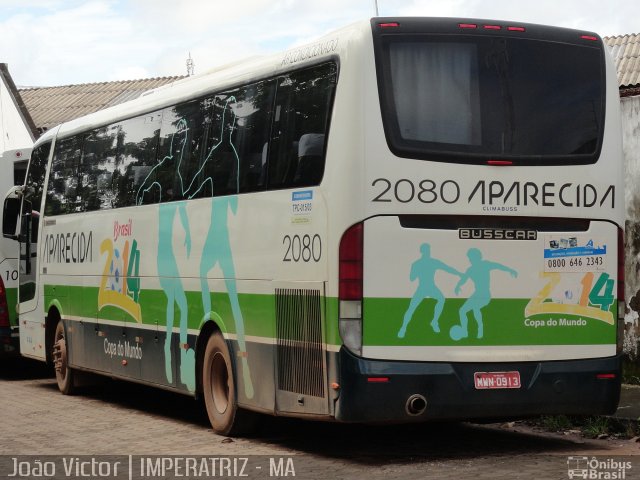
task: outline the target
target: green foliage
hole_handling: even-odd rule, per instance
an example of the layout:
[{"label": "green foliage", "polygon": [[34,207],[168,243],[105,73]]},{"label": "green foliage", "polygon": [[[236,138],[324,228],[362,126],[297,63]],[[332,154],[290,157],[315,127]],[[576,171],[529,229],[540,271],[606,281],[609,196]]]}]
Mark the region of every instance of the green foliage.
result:
[{"label": "green foliage", "polygon": [[544,429],[556,432],[570,429],[574,426],[572,420],[568,417],[564,415],[549,415],[547,416],[543,416],[540,418],[539,425]]},{"label": "green foliage", "polygon": [[585,437],[590,438],[597,438],[602,435],[623,438],[633,438],[640,435],[640,419],[636,420],[619,419],[614,417],[602,416],[590,416],[586,417],[558,415],[552,415],[548,416],[542,416],[533,423],[544,430],[555,432],[578,431]]},{"label": "green foliage", "polygon": [[595,416],[586,418],[585,422],[582,426],[582,431],[585,436],[592,438],[596,438],[601,435],[609,435],[613,433],[610,423],[610,418],[603,416]]}]

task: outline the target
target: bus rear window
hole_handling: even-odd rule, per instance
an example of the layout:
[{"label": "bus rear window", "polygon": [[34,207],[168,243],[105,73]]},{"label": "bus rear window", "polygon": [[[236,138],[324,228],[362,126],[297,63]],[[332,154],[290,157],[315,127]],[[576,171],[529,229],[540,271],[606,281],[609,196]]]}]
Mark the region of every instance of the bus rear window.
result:
[{"label": "bus rear window", "polygon": [[377,58],[385,130],[391,150],[398,156],[465,163],[481,163],[490,159],[508,159],[517,164],[582,164],[596,162],[600,148],[604,117],[603,55],[600,47],[530,39],[493,36],[433,35],[396,35],[382,35]]}]

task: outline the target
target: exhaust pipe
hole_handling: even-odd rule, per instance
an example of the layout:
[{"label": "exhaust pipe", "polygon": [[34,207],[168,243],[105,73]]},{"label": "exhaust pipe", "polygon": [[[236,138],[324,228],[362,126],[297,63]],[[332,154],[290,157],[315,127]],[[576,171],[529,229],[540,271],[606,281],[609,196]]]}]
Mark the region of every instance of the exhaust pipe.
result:
[{"label": "exhaust pipe", "polygon": [[426,399],[423,395],[417,394],[412,394],[408,399],[405,406],[406,413],[411,416],[417,416],[421,415],[425,412],[427,405]]}]

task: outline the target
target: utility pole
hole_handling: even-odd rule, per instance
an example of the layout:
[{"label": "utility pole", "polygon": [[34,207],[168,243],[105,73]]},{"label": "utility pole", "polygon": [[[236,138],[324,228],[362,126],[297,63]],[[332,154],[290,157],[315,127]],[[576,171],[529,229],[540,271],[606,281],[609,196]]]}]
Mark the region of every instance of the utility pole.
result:
[{"label": "utility pole", "polygon": [[379,16],[378,4],[377,0],[374,0],[375,6],[375,12],[376,16]]}]

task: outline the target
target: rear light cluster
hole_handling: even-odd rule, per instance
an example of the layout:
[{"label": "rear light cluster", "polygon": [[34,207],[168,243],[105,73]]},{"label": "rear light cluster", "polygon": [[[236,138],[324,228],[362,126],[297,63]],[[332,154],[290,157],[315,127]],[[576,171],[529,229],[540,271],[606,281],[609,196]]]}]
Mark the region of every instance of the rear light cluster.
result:
[{"label": "rear light cluster", "polygon": [[339,252],[339,296],[341,300],[361,300],[363,294],[362,287],[363,265],[363,223],[358,223],[347,230],[341,240]]},{"label": "rear light cluster", "polygon": [[347,230],[342,237],[339,248],[339,326],[340,334],[345,346],[356,355],[362,355],[362,309],[363,287],[363,247],[364,227],[363,223],[358,223]]},{"label": "rear light cluster", "polygon": [[[487,24],[465,23],[459,23],[458,26],[461,29],[479,29],[499,31],[504,29],[510,32],[526,32],[526,28],[522,26],[505,26],[494,24]],[[579,37],[584,40],[594,41],[598,41],[598,37],[591,35],[586,35],[586,34]]]},{"label": "rear light cluster", "polygon": [[508,31],[515,32],[525,32],[527,28],[520,26],[509,26],[505,27],[500,25],[490,24],[480,25],[472,23],[461,23],[457,26],[462,29],[476,29],[481,28],[487,30],[501,30],[504,28]]},{"label": "rear light cluster", "polygon": [[[494,24],[459,23],[458,26],[461,29],[479,29],[499,31],[504,30],[511,32],[526,32],[526,28],[522,26],[505,26]],[[396,28],[401,25],[397,22],[386,22],[378,24],[380,28]],[[580,39],[592,41],[598,41],[598,36],[583,34],[585,35],[580,35]]]},{"label": "rear light cluster", "polygon": [[6,291],[2,278],[0,276],[0,327],[10,327],[8,306],[7,302]]}]

